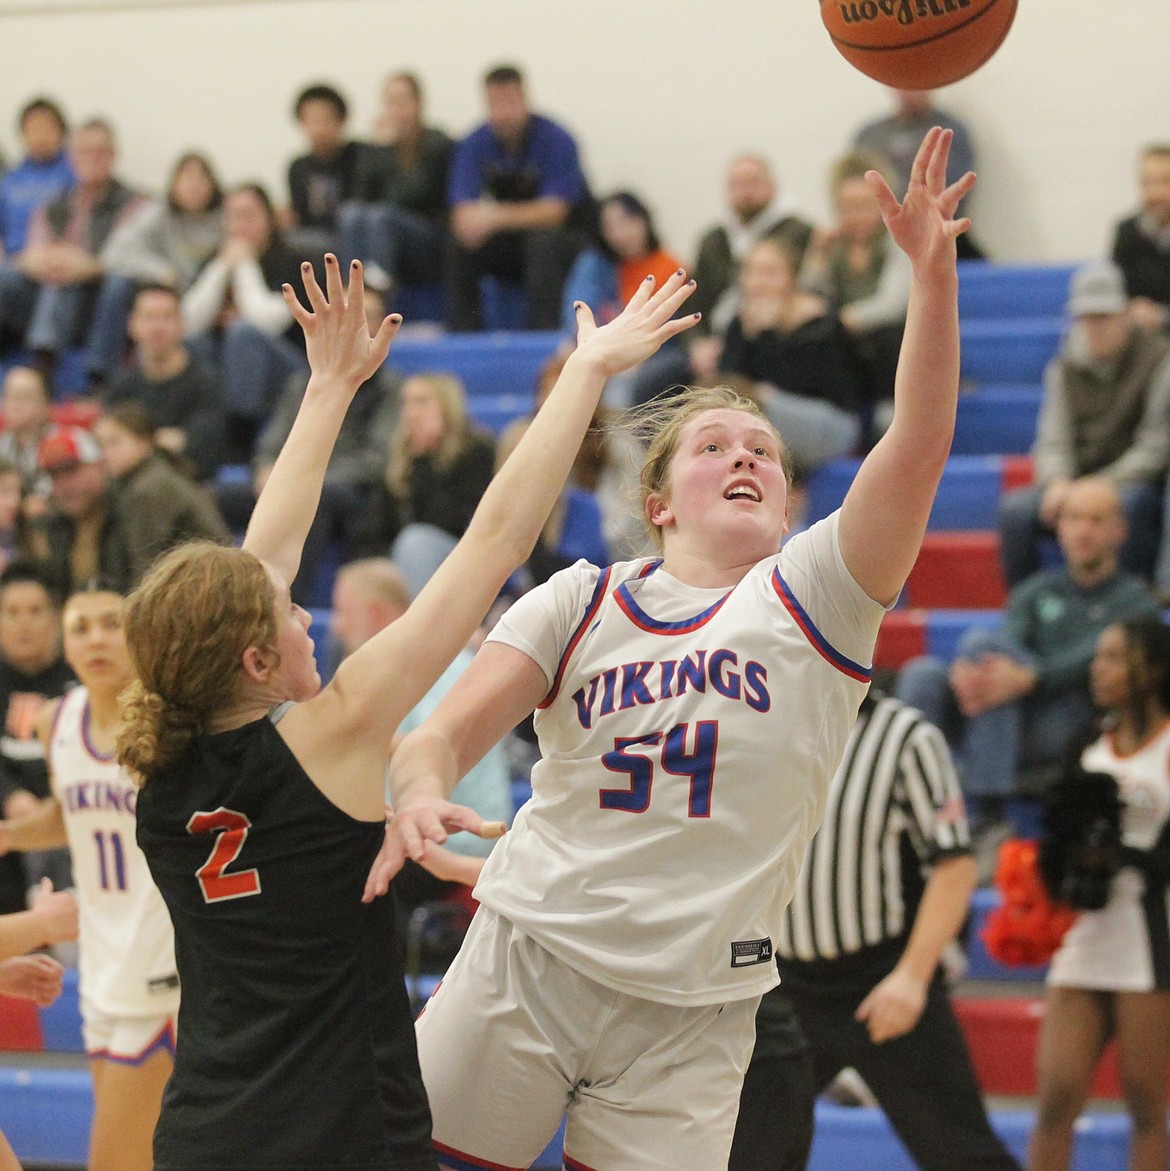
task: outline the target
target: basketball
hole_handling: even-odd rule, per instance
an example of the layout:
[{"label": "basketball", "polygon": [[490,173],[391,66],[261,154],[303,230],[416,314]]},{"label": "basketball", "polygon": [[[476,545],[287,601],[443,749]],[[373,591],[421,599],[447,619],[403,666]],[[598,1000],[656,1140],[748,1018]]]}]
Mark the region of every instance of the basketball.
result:
[{"label": "basketball", "polygon": [[948,85],[969,75],[994,55],[1008,33],[1016,13],[1017,0],[820,0],[820,14],[837,50],[857,69],[879,82],[901,89],[926,90]]}]

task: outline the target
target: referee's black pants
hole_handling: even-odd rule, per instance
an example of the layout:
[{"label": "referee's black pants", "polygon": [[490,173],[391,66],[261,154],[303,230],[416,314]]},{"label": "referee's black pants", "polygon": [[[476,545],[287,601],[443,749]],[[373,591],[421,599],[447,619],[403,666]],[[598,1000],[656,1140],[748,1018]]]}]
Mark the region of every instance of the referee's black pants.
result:
[{"label": "referee's black pants", "polygon": [[[785,971],[784,985],[767,996],[788,994],[810,1047],[814,1093],[820,1093],[844,1067],[855,1067],[872,1091],[921,1171],[1020,1171],[1020,1166],[991,1128],[970,1058],[941,975],[932,980],[921,1019],[909,1033],[879,1045],[871,1042],[865,1024],[854,1019],[856,1009],[876,982],[825,981],[825,963],[820,963],[816,979],[800,980]],[[768,1077],[767,1062],[756,1072],[749,1066],[735,1139],[736,1149],[758,1153],[787,1151],[792,1135],[807,1125],[806,1095],[778,1089],[771,1097],[760,1079]],[[752,1162],[739,1169],[733,1159],[730,1171],[790,1167],[788,1162]]]}]

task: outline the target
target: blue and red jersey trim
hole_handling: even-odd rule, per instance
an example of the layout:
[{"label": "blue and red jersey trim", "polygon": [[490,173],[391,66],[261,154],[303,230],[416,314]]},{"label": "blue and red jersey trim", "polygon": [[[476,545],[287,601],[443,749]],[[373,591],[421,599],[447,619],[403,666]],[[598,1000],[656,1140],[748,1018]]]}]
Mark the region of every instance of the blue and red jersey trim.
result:
[{"label": "blue and red jersey trim", "polygon": [[583,617],[571,637],[560,659],[554,679],[548,695],[537,705],[539,710],[548,708],[556,698],[570,659],[581,639],[595,617],[606,594],[612,573],[612,565],[600,573],[598,580]]},{"label": "blue and red jersey trim", "polygon": [[870,683],[873,669],[856,663],[839,652],[824,638],[779,573],[778,568],[774,568],[770,578],[772,586],[781,601],[811,644],[830,664],[849,677],[864,683]]},{"label": "blue and red jersey trim", "polygon": [[[637,604],[629,590],[627,583],[621,583],[614,592],[616,602],[629,619],[641,629],[649,632],[672,636],[690,633],[700,628],[712,619],[730,597],[733,590],[729,591],[714,604],[698,614],[686,619],[672,622],[661,621],[648,614]],[[663,563],[659,560],[645,567],[638,576],[645,579]]]}]

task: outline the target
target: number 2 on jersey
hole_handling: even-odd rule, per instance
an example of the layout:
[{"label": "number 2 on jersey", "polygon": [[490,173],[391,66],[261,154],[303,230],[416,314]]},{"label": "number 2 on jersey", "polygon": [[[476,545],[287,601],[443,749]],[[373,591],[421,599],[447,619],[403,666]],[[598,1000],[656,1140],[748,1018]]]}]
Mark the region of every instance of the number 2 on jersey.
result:
[{"label": "number 2 on jersey", "polygon": [[251,823],[247,815],[221,807],[211,812],[198,812],[192,815],[187,824],[187,832],[194,835],[216,834],[215,844],[207,860],[195,873],[206,903],[214,903],[259,894],[261,890],[259,872],[254,868],[225,874],[227,867],[236,861],[242,851]]},{"label": "number 2 on jersey", "polygon": [[600,789],[600,808],[638,813],[645,812],[650,803],[655,767],[650,757],[630,749],[661,746],[660,761],[662,771],[669,775],[690,778],[688,817],[709,818],[718,744],[718,721],[700,721],[695,724],[694,751],[686,751],[690,724],[678,724],[666,733],[656,732],[637,737],[615,739],[614,749],[601,757],[602,765],[611,771],[628,775],[631,780],[627,789]]}]

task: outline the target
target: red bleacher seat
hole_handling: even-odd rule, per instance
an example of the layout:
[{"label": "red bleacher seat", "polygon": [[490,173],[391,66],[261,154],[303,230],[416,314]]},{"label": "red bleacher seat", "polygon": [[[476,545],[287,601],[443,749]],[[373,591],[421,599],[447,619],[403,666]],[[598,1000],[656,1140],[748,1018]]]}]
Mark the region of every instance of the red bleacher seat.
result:
[{"label": "red bleacher seat", "polygon": [[12,998],[0,995],[0,1051],[41,1051],[44,1047],[43,1038],[37,1006],[31,1001]]},{"label": "red bleacher seat", "polygon": [[919,556],[907,582],[906,599],[911,607],[955,609],[998,609],[1004,607],[1007,592],[1000,565],[997,533],[985,531],[962,531],[958,532],[926,532]]},{"label": "red bleacher seat", "polygon": [[[1035,1062],[1040,1029],[1045,1007],[1042,999],[1034,997],[958,997],[954,999],[955,1012],[964,1033],[979,1083],[984,1093],[990,1095],[1030,1096],[1036,1093]],[[1091,1097],[1113,1099],[1121,1097],[1120,1081],[1116,1045],[1111,1043],[1097,1067],[1091,1089]]]},{"label": "red bleacher seat", "polygon": [[1009,454],[1003,457],[1001,480],[1001,490],[1005,492],[1018,488],[1029,487],[1034,483],[1034,470],[1033,459],[1031,455]]},{"label": "red bleacher seat", "polygon": [[886,670],[895,670],[911,659],[925,654],[927,649],[926,634],[926,615],[920,611],[906,610],[893,610],[886,614],[879,631],[874,654],[874,667]]}]

